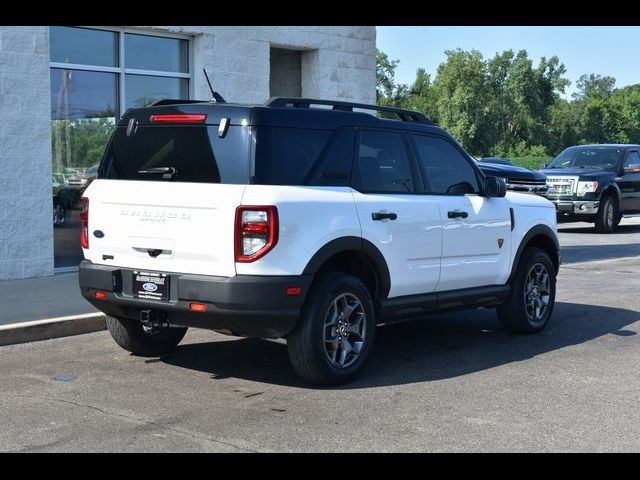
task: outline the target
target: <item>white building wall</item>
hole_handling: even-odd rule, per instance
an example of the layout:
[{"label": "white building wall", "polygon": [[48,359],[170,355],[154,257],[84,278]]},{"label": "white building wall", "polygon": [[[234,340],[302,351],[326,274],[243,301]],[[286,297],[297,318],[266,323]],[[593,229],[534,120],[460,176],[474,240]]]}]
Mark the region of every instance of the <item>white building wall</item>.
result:
[{"label": "white building wall", "polygon": [[197,27],[193,26],[177,27],[152,27],[157,31],[165,31],[193,36],[194,58],[194,98],[209,98],[210,94],[202,70],[203,66],[213,78],[214,88],[228,101],[244,103],[261,103],[269,98],[270,51],[271,47],[303,50],[302,61],[302,96],[370,103],[375,103],[376,30],[374,26],[301,26],[285,26]]},{"label": "white building wall", "polygon": [[49,275],[53,273],[53,249],[50,100],[49,48],[48,27],[0,27],[0,280]]},{"label": "white building wall", "polygon": [[[48,27],[0,26],[0,280],[53,275],[53,243],[51,169],[49,40]],[[224,27],[208,26],[170,27],[137,27],[137,29],[178,33],[190,36],[193,53],[191,98],[207,99],[211,97],[201,68],[206,68],[217,91],[228,101],[244,103],[261,103],[269,98],[270,54],[271,47],[301,50],[301,96],[375,103],[375,27],[253,26]]]}]

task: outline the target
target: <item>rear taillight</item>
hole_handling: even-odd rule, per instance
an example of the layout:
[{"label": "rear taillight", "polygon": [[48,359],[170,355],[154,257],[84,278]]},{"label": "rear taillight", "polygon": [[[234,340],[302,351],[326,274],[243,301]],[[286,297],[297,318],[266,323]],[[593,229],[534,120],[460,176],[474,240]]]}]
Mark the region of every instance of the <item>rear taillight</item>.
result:
[{"label": "rear taillight", "polygon": [[85,197],[82,197],[82,210],[80,214],[81,231],[80,236],[80,243],[83,249],[89,249],[89,230],[88,226],[89,204],[89,199]]},{"label": "rear taillight", "polygon": [[277,210],[275,206],[239,206],[236,211],[235,236],[235,262],[252,262],[262,257],[266,254],[276,245],[278,238],[278,221]]}]

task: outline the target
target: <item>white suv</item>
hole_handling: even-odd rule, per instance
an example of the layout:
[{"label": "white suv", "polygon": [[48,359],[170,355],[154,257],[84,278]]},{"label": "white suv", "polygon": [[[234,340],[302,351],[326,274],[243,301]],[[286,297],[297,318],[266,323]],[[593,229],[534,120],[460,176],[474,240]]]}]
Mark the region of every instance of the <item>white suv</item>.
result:
[{"label": "white suv", "polygon": [[[117,344],[134,354],[159,356],[178,345],[188,327],[205,328],[241,336],[286,338],[291,362],[298,375],[313,383],[334,384],[350,381],[362,367],[372,347],[376,325],[458,308],[496,307],[504,328],[517,333],[538,332],[546,326],[554,306],[556,277],[560,261],[555,207],[543,197],[507,192],[503,181],[483,174],[470,156],[445,132],[419,113],[386,107],[295,98],[275,98],[263,105],[250,106],[224,103],[163,101],[149,108],[129,110],[120,121],[102,159],[97,178],[85,191],[81,239],[85,259],[80,267],[81,294],[107,315],[107,325]],[[398,120],[380,118],[354,109],[377,110]]]}]

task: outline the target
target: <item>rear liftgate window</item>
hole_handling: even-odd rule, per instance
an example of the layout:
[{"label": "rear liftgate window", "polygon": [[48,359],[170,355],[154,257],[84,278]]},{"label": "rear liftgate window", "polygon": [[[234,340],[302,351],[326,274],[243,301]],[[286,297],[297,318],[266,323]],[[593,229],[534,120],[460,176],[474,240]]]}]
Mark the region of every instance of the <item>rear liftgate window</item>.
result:
[{"label": "rear liftgate window", "polygon": [[248,183],[249,175],[249,143],[250,133],[248,127],[231,126],[223,139],[218,137],[218,127],[212,125],[202,126],[151,126],[139,127],[133,135],[127,136],[126,127],[118,127],[105,153],[99,172],[99,178],[148,181],[167,181],[209,183]]}]

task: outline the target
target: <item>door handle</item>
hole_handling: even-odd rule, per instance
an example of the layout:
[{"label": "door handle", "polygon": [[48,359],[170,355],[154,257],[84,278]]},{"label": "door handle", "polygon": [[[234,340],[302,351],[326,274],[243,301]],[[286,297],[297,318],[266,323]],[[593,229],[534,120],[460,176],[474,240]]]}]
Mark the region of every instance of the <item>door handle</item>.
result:
[{"label": "door handle", "polygon": [[468,217],[468,213],[463,211],[455,210],[457,211],[449,211],[448,214],[448,218],[456,218],[460,217],[462,218],[466,218]]},{"label": "door handle", "polygon": [[372,212],[372,218],[374,221],[378,221],[386,219],[392,220],[396,220],[397,218],[397,214],[395,213],[378,212],[374,212],[373,214]]}]

